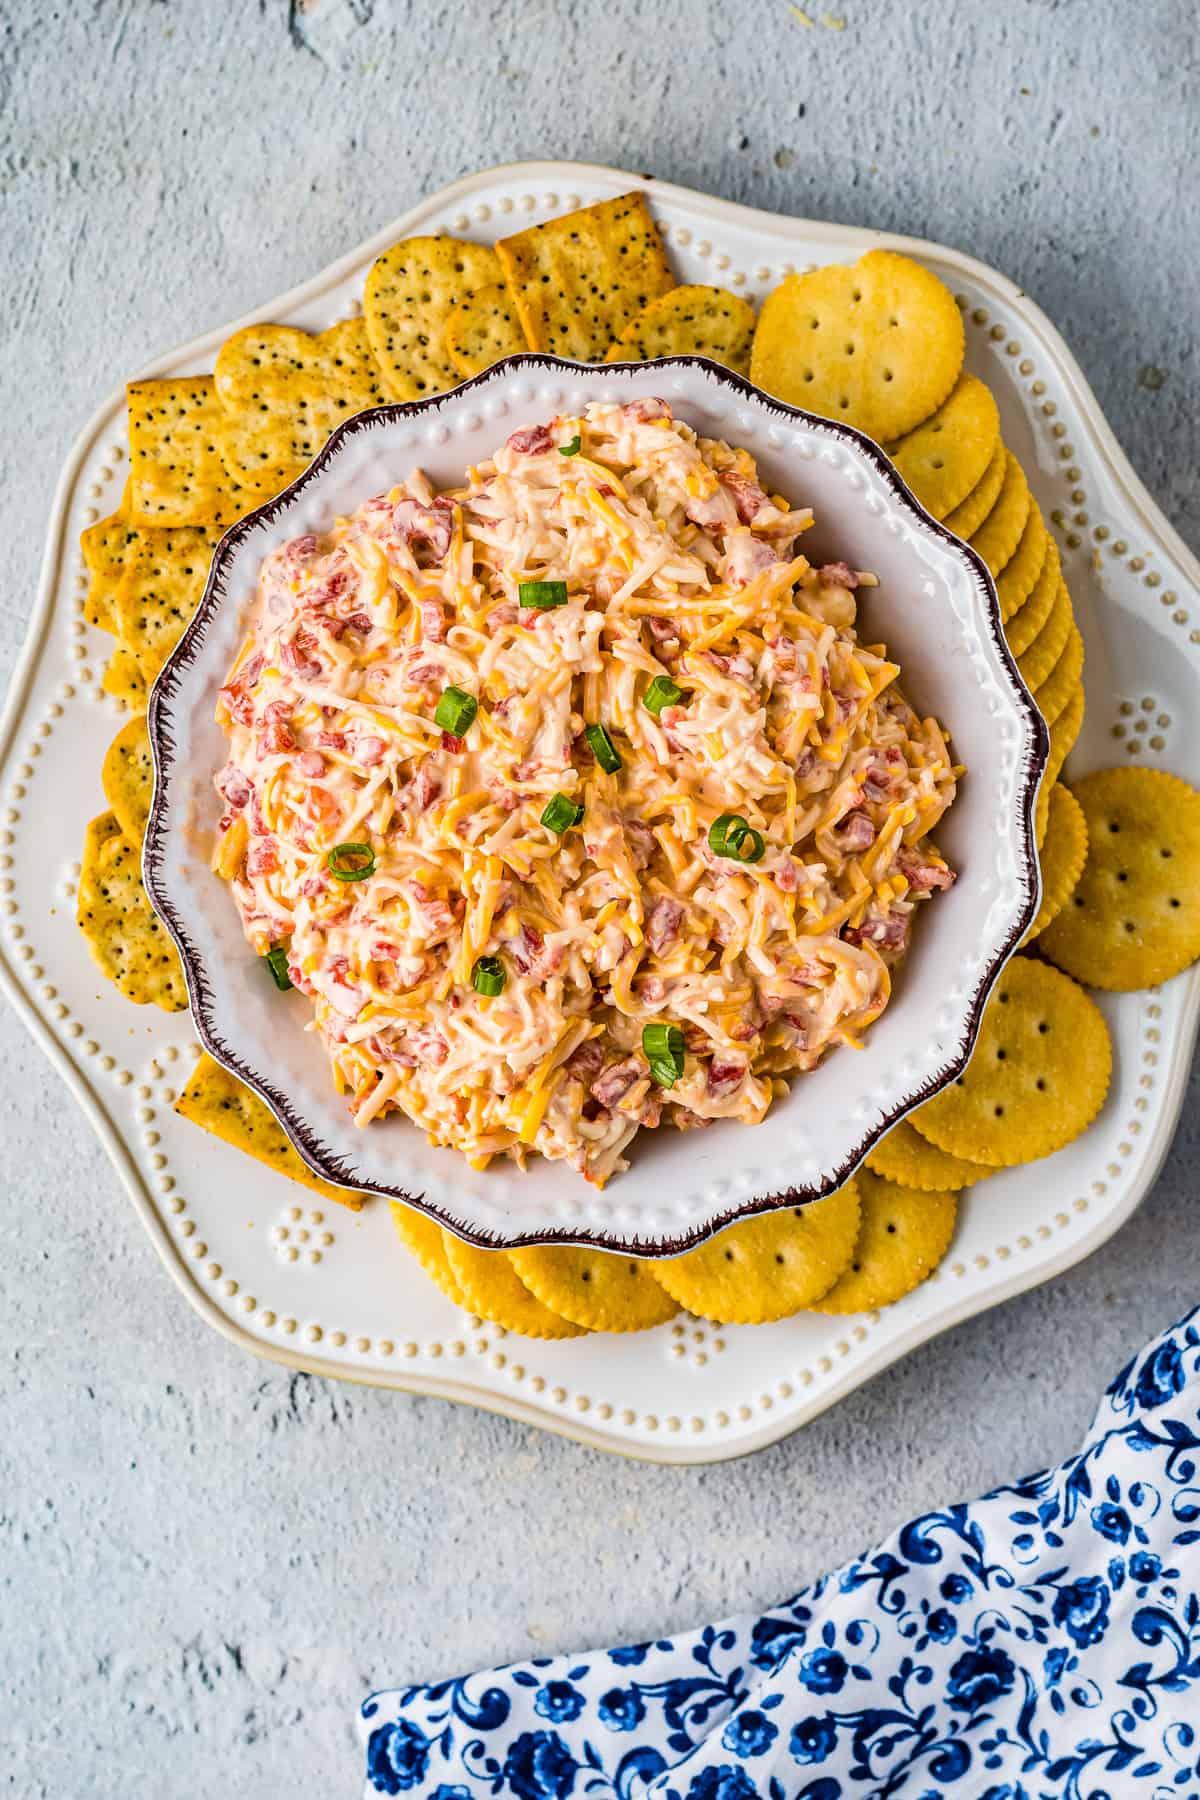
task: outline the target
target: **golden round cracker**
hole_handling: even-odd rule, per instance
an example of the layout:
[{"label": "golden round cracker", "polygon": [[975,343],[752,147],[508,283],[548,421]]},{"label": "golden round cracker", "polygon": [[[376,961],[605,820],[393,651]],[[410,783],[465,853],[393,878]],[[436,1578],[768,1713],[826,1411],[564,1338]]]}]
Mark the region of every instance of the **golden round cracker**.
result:
[{"label": "golden round cracker", "polygon": [[860,1205],[857,1183],[853,1179],[829,1197],[798,1207],[786,1207],[734,1224],[693,1251],[649,1265],[656,1279],[679,1304],[694,1314],[722,1323],[759,1324],[787,1317],[819,1300],[848,1265],[857,1239]]},{"label": "golden round cracker", "polygon": [[858,1177],[862,1207],[859,1234],[850,1265],[825,1296],[810,1309],[818,1313],[839,1315],[871,1311],[894,1303],[923,1283],[945,1256],[954,1232],[958,1206],[958,1193],[921,1191],[864,1171]]},{"label": "golden round cracker", "polygon": [[643,1260],[590,1247],[545,1245],[514,1249],[510,1254],[514,1269],[531,1292],[555,1313],[591,1330],[615,1332],[639,1331],[664,1323],[675,1315],[677,1306]]},{"label": "golden round cracker", "polygon": [[497,282],[462,296],[450,310],[444,328],[444,343],[448,355],[460,377],[470,377],[485,370],[506,357],[526,351],[528,347],[512,296],[504,284]]},{"label": "golden round cracker", "polygon": [[967,540],[987,516],[996,502],[1003,484],[1007,463],[1007,449],[1000,439],[981,479],[957,508],[946,516],[943,523],[960,538]]},{"label": "golden round cracker", "polygon": [[1127,766],[1086,775],[1071,788],[1088,824],[1088,853],[1081,878],[1070,899],[1038,941],[1043,954],[1078,980],[1109,991],[1130,991],[1163,983],[1200,957],[1200,792],[1165,771]]},{"label": "golden round cracker", "polygon": [[108,748],[102,765],[101,779],[106,798],[125,836],[134,844],[142,844],[153,792],[154,772],[148,729],[144,714],[138,714],[127,721]]},{"label": "golden round cracker", "polygon": [[993,577],[997,577],[1014,554],[1026,525],[1031,503],[1031,497],[1027,481],[1021,466],[1009,450],[1006,454],[1005,477],[995,504],[969,541],[984,561]]},{"label": "golden round cracker", "polygon": [[951,293],[935,275],[908,257],[884,249],[867,252],[854,266],[836,264],[786,278],[763,302],[750,359],[753,382],[791,404],[854,425],[882,443],[902,437],[931,415],[948,396],[960,373],[964,350],[964,325]]},{"label": "golden round cracker", "polygon": [[1014,616],[1033,589],[1045,565],[1050,539],[1039,505],[1031,496],[1029,509],[1021,536],[1013,553],[1003,567],[996,584],[1001,606],[1002,619],[1006,622]]},{"label": "golden round cracker", "polygon": [[562,1317],[538,1300],[520,1279],[507,1252],[500,1250],[484,1250],[463,1241],[448,1231],[443,1231],[443,1240],[451,1271],[462,1293],[462,1305],[479,1317],[524,1336],[541,1339],[569,1338],[585,1334],[584,1328]]},{"label": "golden round cracker", "polygon": [[972,374],[962,372],[946,400],[933,415],[887,449],[891,459],[921,504],[937,519],[943,519],[971,493],[988,468],[1000,437],[999,413],[994,397],[984,383]]},{"label": "golden round cracker", "polygon": [[1025,683],[1034,692],[1043,683],[1056,664],[1068,640],[1073,620],[1071,601],[1065,583],[1060,579],[1058,592],[1046,623],[1027,650],[1018,658],[1018,668]]},{"label": "golden round cracker", "polygon": [[1014,614],[1005,621],[1005,635],[1014,657],[1018,658],[1027,651],[1046,623],[1056,601],[1061,577],[1061,560],[1054,538],[1047,533],[1046,555],[1040,572],[1032,590]]},{"label": "golden round cracker", "polygon": [[1079,1136],[1098,1114],[1108,1090],[1112,1059],[1108,1026],[1094,1001],[1074,982],[1041,961],[1018,955],[1003,969],[986,1007],[973,1054],[964,1073],[911,1116],[917,1131],[946,1152],[997,1167],[1015,1166],[1054,1153]]},{"label": "golden round cracker", "polygon": [[681,285],[650,303],[617,337],[606,354],[605,362],[646,361],[683,354],[702,355],[743,375],[748,374],[755,318],[752,306],[743,298],[722,288],[700,285]]},{"label": "golden round cracker", "polygon": [[1072,620],[1066,644],[1056,664],[1044,681],[1035,691],[1035,700],[1048,725],[1052,726],[1082,682],[1084,663],[1084,646],[1082,636]]},{"label": "golden round cracker", "polygon": [[1037,937],[1061,911],[1078,883],[1087,856],[1088,834],[1084,813],[1071,791],[1057,782],[1050,791],[1047,810],[1047,828],[1039,856],[1042,881],[1042,896],[1039,910],[1023,942],[1027,944]]},{"label": "golden round cracker", "polygon": [[462,1288],[454,1274],[446,1248],[444,1231],[436,1222],[414,1208],[393,1200],[389,1205],[392,1224],[402,1243],[434,1283],[455,1305],[466,1308],[467,1304]]},{"label": "golden round cracker", "polygon": [[895,1125],[867,1156],[866,1165],[873,1173],[899,1185],[925,1192],[956,1192],[985,1178],[993,1172],[989,1167],[947,1154],[923,1138],[906,1118]]},{"label": "golden round cracker", "polygon": [[1082,728],[1085,706],[1084,688],[1080,685],[1049,729],[1050,743],[1048,758],[1038,799],[1036,813],[1036,835],[1039,849],[1044,841],[1049,795],[1059,778],[1066,760],[1074,746]]},{"label": "golden round cracker", "polygon": [[445,347],[445,329],[452,310],[463,296],[503,282],[500,260],[493,248],[443,236],[416,236],[393,245],[373,262],[364,286],[363,312],[369,340],[389,394],[400,401],[418,400],[457,386],[461,376]]}]

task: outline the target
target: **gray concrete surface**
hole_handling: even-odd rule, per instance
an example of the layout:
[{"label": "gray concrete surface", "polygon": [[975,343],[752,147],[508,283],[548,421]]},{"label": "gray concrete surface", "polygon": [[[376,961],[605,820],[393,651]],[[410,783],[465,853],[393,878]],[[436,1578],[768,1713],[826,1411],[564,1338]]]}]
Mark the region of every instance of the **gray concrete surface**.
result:
[{"label": "gray concrete surface", "polygon": [[[1098,1384],[1137,1343],[1196,1299],[1197,1084],[1165,1173],[1136,1221],[1103,1252],[1059,1281],[937,1341],[790,1441],[741,1464],[681,1473],[626,1464],[471,1411],[299,1378],[239,1355],[193,1317],[167,1281],[96,1146],[12,1016],[0,1015],[3,1335],[0,1387],[0,1781],[23,1800],[333,1796],[358,1791],[352,1715],[366,1686],[683,1625],[783,1594],[912,1512],[1064,1454],[1085,1422]],[[1184,536],[1200,546],[1197,358],[1200,128],[1196,15],[1190,0],[1129,6],[1108,0],[830,0],[845,29],[802,28],[783,0],[731,6],[727,0],[484,0],[473,6],[395,0],[9,0],[0,13],[1,501],[8,574],[0,585],[0,673],[7,673],[24,630],[53,482],[70,438],[99,397],[141,361],[305,277],[437,186],[482,164],[545,154],[623,164],[773,209],[896,228],[962,246],[1009,272],[1042,302],[1076,349],[1122,442]]]}]

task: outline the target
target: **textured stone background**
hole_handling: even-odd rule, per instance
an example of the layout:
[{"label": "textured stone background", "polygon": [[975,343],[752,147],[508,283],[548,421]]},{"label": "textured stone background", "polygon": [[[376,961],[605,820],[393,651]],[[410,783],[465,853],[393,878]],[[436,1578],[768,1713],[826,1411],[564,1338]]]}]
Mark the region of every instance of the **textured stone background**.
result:
[{"label": "textured stone background", "polygon": [[[1123,1236],[1064,1278],[938,1340],[791,1440],[744,1463],[685,1473],[626,1464],[469,1410],[312,1381],[246,1358],[201,1326],[166,1280],[108,1165],[14,1018],[0,1015],[4,1373],[0,1393],[0,1711],[5,1791],[60,1800],[325,1796],[358,1791],[352,1715],[366,1687],[691,1623],[780,1596],[913,1512],[1063,1454],[1087,1418],[1098,1379],[1196,1297],[1193,1165],[1200,1123],[1194,1084],[1180,1136],[1155,1192]],[[24,629],[53,481],[73,434],[103,393],[150,356],[294,284],[442,184],[483,164],[546,155],[622,164],[771,209],[908,231],[966,248],[1017,278],[1047,309],[1078,353],[1120,440],[1185,537],[1200,546],[1196,305],[1200,146],[1196,18],[1192,1],[832,0],[845,28],[802,30],[783,1],[487,0],[472,6],[397,0],[9,0],[0,13],[1,493],[9,572],[0,587],[0,672],[7,673]]]}]

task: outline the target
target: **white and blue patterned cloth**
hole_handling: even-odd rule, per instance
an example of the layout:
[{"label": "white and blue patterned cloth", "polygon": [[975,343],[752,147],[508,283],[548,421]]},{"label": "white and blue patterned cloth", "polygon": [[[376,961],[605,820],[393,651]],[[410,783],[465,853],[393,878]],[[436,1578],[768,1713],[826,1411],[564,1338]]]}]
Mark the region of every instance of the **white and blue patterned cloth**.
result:
[{"label": "white and blue patterned cloth", "polygon": [[572,1657],[545,1658],[466,1678],[374,1693],[361,1706],[367,1794],[450,1800],[757,1800],[859,1800],[904,1794],[910,1800],[1125,1800],[1199,1800],[1200,1786],[1200,1314],[1199,1307],[1122,1369],[1107,1391],[1082,1449],[1059,1467],[910,1522],[883,1544],[759,1617],[742,1617],[683,1636]]}]

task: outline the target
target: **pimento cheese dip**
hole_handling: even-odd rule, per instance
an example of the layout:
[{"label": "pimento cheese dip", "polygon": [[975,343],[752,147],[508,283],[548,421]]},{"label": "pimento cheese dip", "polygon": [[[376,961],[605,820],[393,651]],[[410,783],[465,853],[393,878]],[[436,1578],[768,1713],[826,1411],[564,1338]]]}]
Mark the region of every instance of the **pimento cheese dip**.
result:
[{"label": "pimento cheese dip", "polygon": [[764,491],[748,453],[698,435],[649,397],[518,430],[456,489],[437,494],[420,471],[319,535],[297,537],[264,560],[247,638],[221,692],[216,716],[230,738],[214,867],[229,882],[249,942],[309,1000],[339,1088],[359,1126],[399,1111],[480,1169],[493,1157],[561,1159],[598,1184],[620,1169],[638,1128],[759,1122],[791,1076],[813,1068],[833,1045],[856,1044],[885,1007],[920,904],[955,878],[928,836],[954,797],[958,770],[939,724],[912,711],[883,646],[859,641],[855,592],[871,580],[842,563],[813,568],[798,548],[813,516]]}]

